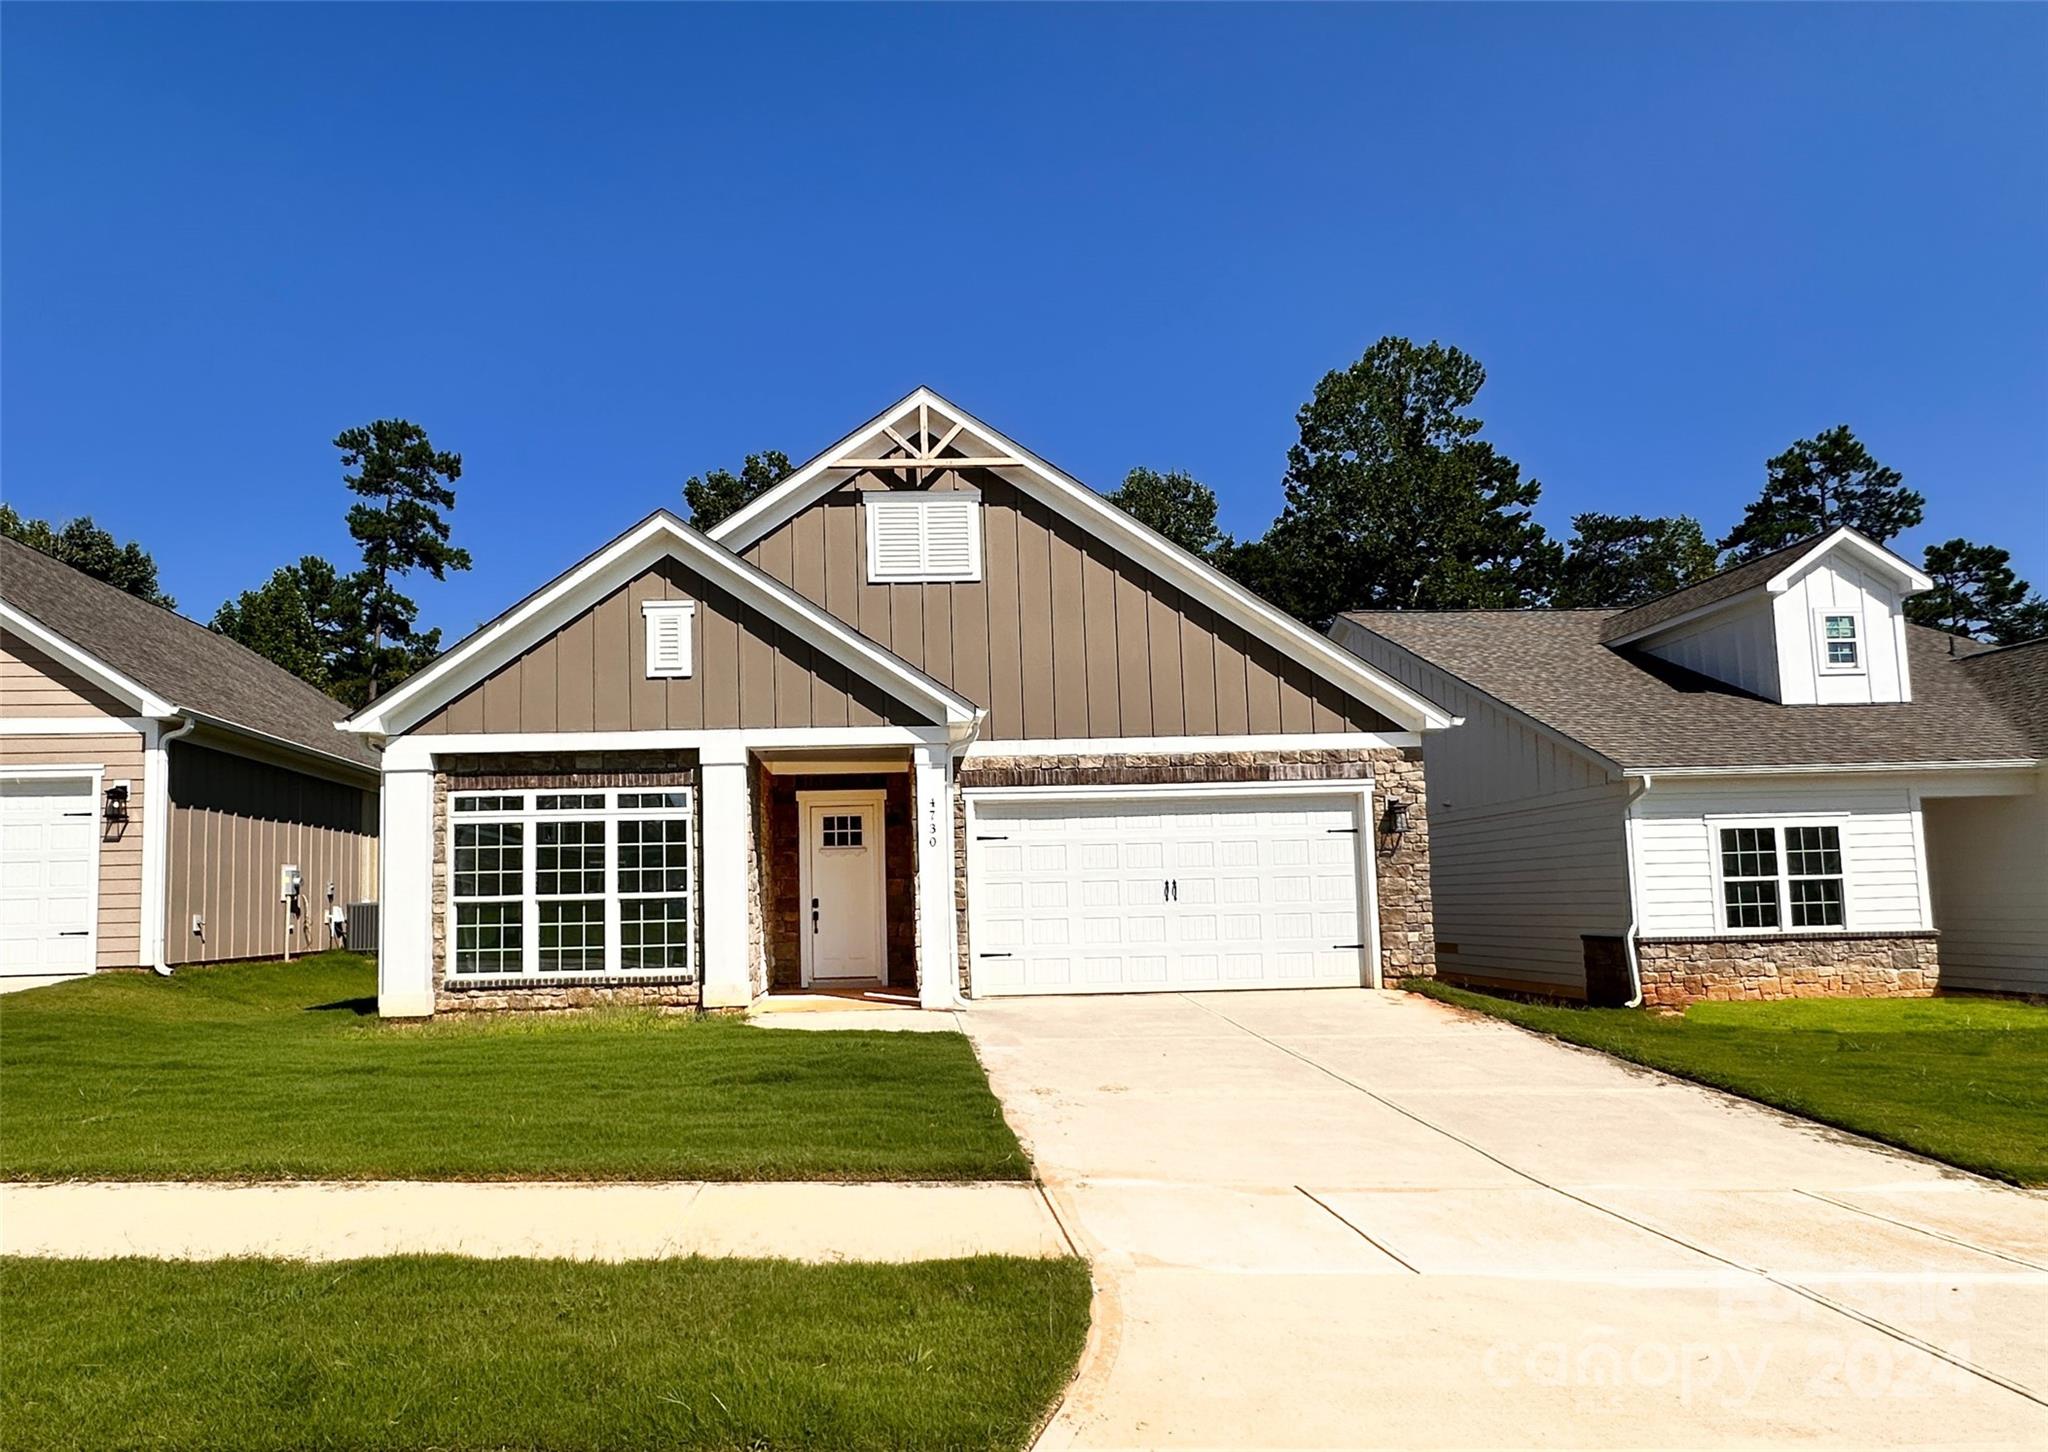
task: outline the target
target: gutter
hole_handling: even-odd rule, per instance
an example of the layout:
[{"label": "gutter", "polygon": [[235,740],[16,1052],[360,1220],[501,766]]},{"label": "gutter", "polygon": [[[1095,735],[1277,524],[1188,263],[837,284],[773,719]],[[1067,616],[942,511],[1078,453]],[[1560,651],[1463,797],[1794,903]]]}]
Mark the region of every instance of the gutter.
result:
[{"label": "gutter", "polygon": [[1629,917],[1624,936],[1624,949],[1631,985],[1631,996],[1624,1006],[1636,1009],[1642,1005],[1643,993],[1636,940],[1641,918],[1636,829],[1636,807],[1652,788],[1655,779],[1650,772],[1639,774],[1639,783],[1625,800],[1624,827],[1627,883],[1629,898]]},{"label": "gutter", "polygon": [[192,733],[200,723],[195,715],[187,714],[176,728],[158,735],[152,754],[157,758],[163,780],[157,790],[147,793],[148,803],[144,835],[155,837],[158,845],[155,853],[156,896],[152,971],[158,976],[169,977],[174,971],[167,962],[167,948],[170,926],[168,919],[169,835],[169,793],[170,745]]}]

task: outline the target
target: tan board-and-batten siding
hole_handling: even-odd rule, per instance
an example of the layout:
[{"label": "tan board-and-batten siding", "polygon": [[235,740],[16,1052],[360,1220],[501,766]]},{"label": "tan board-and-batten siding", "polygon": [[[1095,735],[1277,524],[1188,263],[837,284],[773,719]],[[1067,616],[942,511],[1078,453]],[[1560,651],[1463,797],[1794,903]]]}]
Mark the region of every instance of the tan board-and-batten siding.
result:
[{"label": "tan board-and-batten siding", "polygon": [[[672,558],[657,564],[412,728],[424,734],[828,727],[926,724],[923,718],[832,658]],[[695,600],[695,657],[689,677],[650,679],[646,674],[643,600]]]},{"label": "tan board-and-batten siding", "polygon": [[860,495],[885,484],[870,474],[826,495],[743,551],[745,559],[989,711],[983,740],[1062,739],[1394,730],[1385,716],[1200,604],[1093,535],[992,473],[937,475],[933,489],[975,488],[983,497],[984,569],[978,583],[868,585]]},{"label": "tan board-and-batten siding", "polygon": [[[264,761],[175,741],[169,746],[170,764],[166,961],[173,965],[281,955],[287,946],[285,909],[279,895],[281,867],[297,865],[302,875],[302,905],[288,943],[293,954],[325,948],[332,942],[325,920],[326,908],[376,898],[376,797],[368,790]],[[193,915],[203,917],[203,933],[192,932]]]}]

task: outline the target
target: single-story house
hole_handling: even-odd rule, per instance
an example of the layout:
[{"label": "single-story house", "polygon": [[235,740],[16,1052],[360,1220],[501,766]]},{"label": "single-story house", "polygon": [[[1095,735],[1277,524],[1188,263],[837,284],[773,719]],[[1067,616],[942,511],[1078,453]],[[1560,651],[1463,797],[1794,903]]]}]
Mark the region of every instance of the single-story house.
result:
[{"label": "single-story house", "polygon": [[1333,622],[1332,636],[1379,670],[1464,717],[1458,730],[1425,736],[1439,969],[1447,978],[1574,998],[1674,1006],[1701,999],[1927,994],[1939,988],[2048,993],[2048,641],[1996,649],[1907,623],[1902,604],[1931,582],[1909,563],[1853,531],[1840,528],[1626,610],[1352,612]]},{"label": "single-story house", "polygon": [[[0,539],[0,988],[94,972],[273,956],[329,946],[338,936],[330,913],[375,891],[377,760],[361,739],[335,730],[333,699],[235,642],[18,544]],[[300,873],[297,902],[284,901],[282,873],[289,866]]]},{"label": "single-story house", "polygon": [[1451,719],[1423,694],[1273,609],[963,409],[922,388],[857,428],[705,535],[657,510],[343,724],[383,748],[380,1010],[388,1015],[627,1002],[732,1009],[772,991],[870,986],[941,1008],[967,997],[1375,984],[1432,970],[1422,743]]}]

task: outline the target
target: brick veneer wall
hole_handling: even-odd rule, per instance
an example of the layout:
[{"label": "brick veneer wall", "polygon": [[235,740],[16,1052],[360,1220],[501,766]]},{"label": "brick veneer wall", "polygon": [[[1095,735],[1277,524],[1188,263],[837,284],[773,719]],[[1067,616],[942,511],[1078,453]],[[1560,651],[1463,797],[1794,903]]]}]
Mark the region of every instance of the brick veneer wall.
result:
[{"label": "brick veneer wall", "polygon": [[763,767],[758,785],[764,804],[763,894],[768,985],[775,991],[801,987],[801,934],[806,928],[806,909],[801,897],[798,791],[878,790],[884,793],[885,932],[888,980],[891,985],[914,986],[916,977],[915,922],[915,848],[909,773],[777,775]]},{"label": "brick veneer wall", "polygon": [[1939,976],[1938,933],[1882,934],[1798,934],[1738,939],[1710,937],[1639,939],[1636,945],[1645,1006],[1676,1009],[1698,1001],[1771,1000],[1824,997],[1922,997],[1934,994]]},{"label": "brick veneer wall", "polygon": [[[698,776],[694,752],[611,752],[550,755],[450,756],[439,761],[434,783],[433,972],[435,1012],[556,1011],[612,1004],[694,1009],[701,999],[695,982],[659,981],[624,983],[557,982],[543,979],[517,984],[465,984],[447,974],[449,911],[448,853],[449,793],[454,790],[568,790],[616,787],[697,787]],[[701,862],[701,800],[692,832],[700,847],[692,862]],[[701,883],[701,865],[691,894],[695,903]]]},{"label": "brick veneer wall", "polygon": [[970,788],[1128,785],[1227,782],[1293,782],[1372,777],[1376,812],[1391,797],[1406,802],[1410,827],[1397,844],[1380,842],[1375,821],[1372,841],[1360,845],[1375,852],[1383,981],[1389,985],[1404,978],[1435,975],[1433,906],[1429,864],[1429,829],[1422,752],[1415,748],[1366,749],[1125,755],[975,757],[963,762],[955,776],[955,886],[961,987],[971,991],[964,790]]}]

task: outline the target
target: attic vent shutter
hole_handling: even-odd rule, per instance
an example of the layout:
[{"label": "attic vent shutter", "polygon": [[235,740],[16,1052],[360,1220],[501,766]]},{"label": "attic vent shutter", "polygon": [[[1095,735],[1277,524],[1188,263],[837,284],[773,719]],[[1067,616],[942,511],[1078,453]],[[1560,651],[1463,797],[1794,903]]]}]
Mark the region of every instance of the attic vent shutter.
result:
[{"label": "attic vent shutter", "polygon": [[694,601],[653,601],[649,600],[642,605],[645,628],[646,675],[650,678],[690,676],[693,666],[692,641],[693,637]]},{"label": "attic vent shutter", "polygon": [[875,496],[866,501],[869,575],[870,582],[972,581],[981,578],[980,497],[974,492],[962,491],[940,494]]}]

